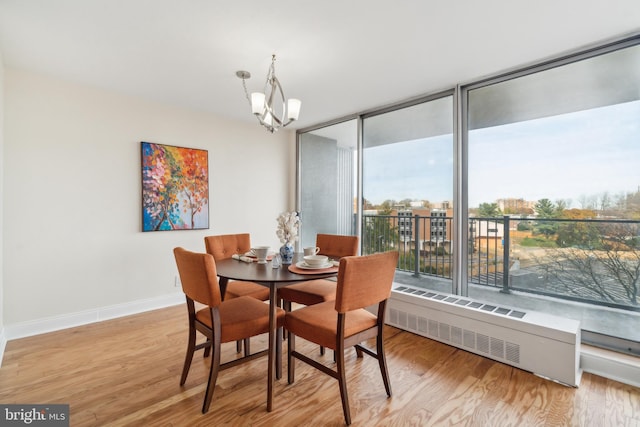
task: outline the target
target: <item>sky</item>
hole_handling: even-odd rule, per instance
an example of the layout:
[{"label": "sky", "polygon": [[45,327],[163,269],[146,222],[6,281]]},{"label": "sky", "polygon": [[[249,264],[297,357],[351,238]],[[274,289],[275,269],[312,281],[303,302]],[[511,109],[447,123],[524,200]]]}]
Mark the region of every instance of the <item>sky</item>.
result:
[{"label": "sky", "polygon": [[[521,198],[528,201],[536,201],[545,198],[555,201],[561,199],[567,201],[570,207],[581,208],[580,200],[607,192],[611,195],[638,191],[640,184],[640,101],[626,103],[472,131],[469,136],[469,207],[476,207],[481,203],[492,203],[501,198]],[[364,197],[375,205],[387,199],[400,200],[407,198],[428,201],[435,203],[453,199],[453,144],[451,135],[379,146],[364,150]]]},{"label": "sky", "polygon": [[390,199],[398,201],[405,199],[440,201],[453,199],[453,160],[451,135],[432,138],[378,146],[364,150],[363,166],[364,198],[376,205]]}]

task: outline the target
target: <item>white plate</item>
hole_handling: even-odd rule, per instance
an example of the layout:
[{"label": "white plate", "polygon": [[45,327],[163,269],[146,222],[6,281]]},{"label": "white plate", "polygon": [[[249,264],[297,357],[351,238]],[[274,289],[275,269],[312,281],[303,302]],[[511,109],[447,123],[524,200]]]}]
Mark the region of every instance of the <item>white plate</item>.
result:
[{"label": "white plate", "polygon": [[296,267],[303,269],[313,270],[318,269],[324,269],[333,267],[333,264],[329,263],[319,266],[311,266],[307,264],[303,261],[296,263]]}]

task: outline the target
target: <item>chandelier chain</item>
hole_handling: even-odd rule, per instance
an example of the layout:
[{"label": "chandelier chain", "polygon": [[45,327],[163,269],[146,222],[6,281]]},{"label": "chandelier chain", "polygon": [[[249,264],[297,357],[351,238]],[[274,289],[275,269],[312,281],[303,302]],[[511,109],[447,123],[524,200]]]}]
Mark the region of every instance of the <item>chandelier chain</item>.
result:
[{"label": "chandelier chain", "polygon": [[251,105],[251,101],[246,85],[246,79],[244,78],[242,78],[242,84],[244,89],[245,97],[249,103],[249,105]]}]

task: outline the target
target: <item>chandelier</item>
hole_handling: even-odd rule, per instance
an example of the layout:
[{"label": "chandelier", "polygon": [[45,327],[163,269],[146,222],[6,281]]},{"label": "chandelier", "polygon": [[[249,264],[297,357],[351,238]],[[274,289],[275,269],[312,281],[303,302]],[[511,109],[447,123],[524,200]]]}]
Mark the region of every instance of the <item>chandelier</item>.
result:
[{"label": "chandelier", "polygon": [[[286,100],[280,83],[275,74],[275,63],[276,57],[274,53],[272,60],[267,76],[263,92],[254,92],[249,95],[246,85],[246,80],[250,78],[251,74],[247,71],[237,71],[236,76],[242,79],[245,95],[251,106],[252,112],[256,117],[261,125],[272,133],[298,119],[301,105],[300,99],[290,99]],[[277,101],[276,105],[273,104]]]}]

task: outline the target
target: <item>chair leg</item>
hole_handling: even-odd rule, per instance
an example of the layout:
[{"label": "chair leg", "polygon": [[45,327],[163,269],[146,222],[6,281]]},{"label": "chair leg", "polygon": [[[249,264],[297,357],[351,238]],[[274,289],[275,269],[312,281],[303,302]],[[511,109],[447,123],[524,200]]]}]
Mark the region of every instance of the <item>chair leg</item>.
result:
[{"label": "chair leg", "polygon": [[249,356],[251,354],[250,347],[250,338],[245,338],[244,341],[244,353],[245,357]]},{"label": "chair leg", "polygon": [[187,349],[186,355],[180,382],[181,387],[185,383],[190,367],[194,353],[195,349],[196,337],[196,331],[194,326],[190,325],[189,329],[189,333]]},{"label": "chair leg", "polygon": [[337,360],[337,377],[339,384],[340,392],[342,403],[345,422],[348,426],[351,424],[350,410],[349,406],[347,389],[346,380],[344,360],[344,349],[341,344],[335,351],[335,355]]},{"label": "chair leg", "polygon": [[238,353],[242,352],[242,340],[237,340],[236,343],[236,352]]},{"label": "chair leg", "polygon": [[290,332],[289,331],[287,335],[288,345],[287,357],[288,377],[288,384],[293,384],[295,377],[295,358],[291,356],[294,350],[295,352],[295,335]]},{"label": "chair leg", "polygon": [[377,340],[377,357],[379,364],[381,373],[385,387],[386,392],[389,398],[392,394],[386,359],[384,349],[384,345],[383,340],[382,333],[378,333]]},{"label": "chair leg", "polygon": [[203,358],[207,358],[210,355],[211,351],[210,339],[208,337],[207,340],[206,340],[209,345],[208,345],[204,348],[203,357]]},{"label": "chair leg", "polygon": [[220,337],[217,335],[212,343],[215,347],[212,351],[212,357],[210,370],[209,377],[204,400],[202,411],[203,414],[208,412],[212,399],[214,392],[218,374],[220,366]]}]

